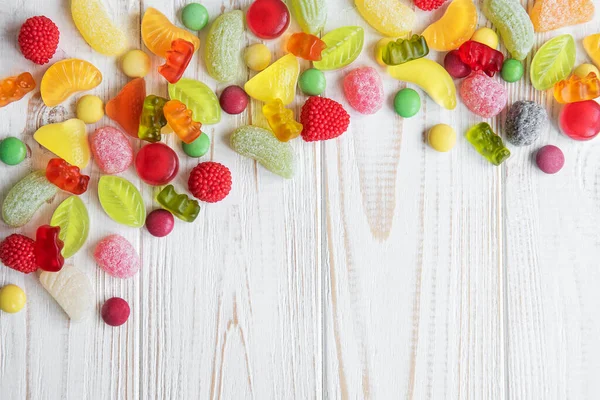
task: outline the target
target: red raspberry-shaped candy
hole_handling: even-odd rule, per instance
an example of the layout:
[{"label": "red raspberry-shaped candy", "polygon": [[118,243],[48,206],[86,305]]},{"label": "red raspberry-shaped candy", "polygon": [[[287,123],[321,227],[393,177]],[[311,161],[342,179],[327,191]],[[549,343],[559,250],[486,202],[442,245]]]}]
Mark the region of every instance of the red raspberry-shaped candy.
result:
[{"label": "red raspberry-shaped candy", "polygon": [[35,241],[23,235],[17,234],[12,234],[3,240],[0,244],[0,261],[8,267],[27,274],[37,271],[36,261],[34,251]]},{"label": "red raspberry-shaped candy", "polygon": [[332,139],[338,137],[347,130],[350,120],[350,116],[345,110],[342,105],[333,100],[323,97],[313,96],[308,99],[303,106],[301,112],[300,121],[303,125],[302,138],[306,141],[315,141]]},{"label": "red raspberry-shaped candy", "polygon": [[447,0],[414,0],[414,5],[422,10],[428,11],[433,10],[434,10],[442,6],[446,1]]},{"label": "red raspberry-shaped candy", "polygon": [[232,179],[230,170],[225,166],[219,163],[213,162],[204,162],[199,164],[191,171],[188,183],[189,191],[197,198],[202,201],[212,203],[218,202],[224,199],[230,192],[232,184]]},{"label": "red raspberry-shaped candy", "polygon": [[60,33],[56,25],[48,18],[44,16],[36,16],[26,20],[26,21],[21,27],[18,40],[21,51],[25,58],[30,60],[37,64],[42,65],[48,63],[55,53],[59,42]]}]

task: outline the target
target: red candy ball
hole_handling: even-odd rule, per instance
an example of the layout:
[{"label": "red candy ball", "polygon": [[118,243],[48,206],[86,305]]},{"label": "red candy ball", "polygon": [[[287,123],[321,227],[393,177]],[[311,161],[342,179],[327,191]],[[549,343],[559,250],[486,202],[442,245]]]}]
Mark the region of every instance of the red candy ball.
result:
[{"label": "red candy ball", "polygon": [[561,170],[564,165],[565,160],[563,152],[558,147],[551,145],[546,145],[539,150],[536,155],[536,163],[543,172],[547,174],[554,174]]},{"label": "red candy ball", "polygon": [[220,97],[220,105],[223,110],[224,111],[229,114],[239,114],[243,112],[246,108],[248,104],[249,99],[247,94],[242,88],[238,86],[233,85],[224,89]]},{"label": "red candy ball", "polygon": [[247,12],[246,18],[249,29],[258,37],[264,39],[273,39],[282,35],[288,27],[290,23],[290,13],[285,3],[280,0],[256,0],[249,8]]},{"label": "red candy ball", "polygon": [[444,62],[444,66],[447,71],[452,77],[457,78],[463,78],[469,75],[472,71],[470,67],[462,61],[457,50],[451,50],[445,57]]},{"label": "red candy ball", "polygon": [[560,114],[559,120],[562,131],[568,136],[575,140],[584,141],[592,139],[600,133],[600,105],[592,100],[566,104]]},{"label": "red candy ball", "polygon": [[175,177],[179,169],[179,162],[177,154],[168,146],[162,143],[153,143],[145,146],[139,151],[136,157],[135,164],[136,169],[139,176],[143,181],[150,185],[158,186],[167,184]]},{"label": "red candy ball", "polygon": [[166,236],[171,233],[174,227],[174,219],[173,215],[168,210],[158,209],[153,211],[149,214],[146,219],[146,227],[150,234],[156,237],[162,237]]},{"label": "red candy ball", "polygon": [[127,320],[130,314],[130,308],[128,304],[123,298],[113,297],[106,301],[102,307],[101,312],[101,316],[105,323],[111,326],[119,326],[124,324]]}]

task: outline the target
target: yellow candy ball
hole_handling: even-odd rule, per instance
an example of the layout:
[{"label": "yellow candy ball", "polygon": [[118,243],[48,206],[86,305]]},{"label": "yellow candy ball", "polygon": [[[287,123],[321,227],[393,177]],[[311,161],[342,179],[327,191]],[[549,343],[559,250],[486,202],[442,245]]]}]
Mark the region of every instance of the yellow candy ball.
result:
[{"label": "yellow candy ball", "polygon": [[122,58],[121,62],[121,66],[123,71],[127,76],[132,78],[145,77],[148,73],[150,69],[151,65],[151,61],[149,56],[144,52],[140,50],[131,50],[126,53]]},{"label": "yellow candy ball", "polygon": [[76,110],[77,118],[81,120],[87,124],[92,124],[98,122],[104,115],[104,105],[102,100],[98,96],[90,95],[85,95],[79,99],[77,103]]},{"label": "yellow candy ball", "polygon": [[596,76],[600,78],[600,73],[597,67],[591,64],[582,64],[575,69],[573,73],[577,76],[581,78],[585,78],[586,77],[592,72],[596,74]]},{"label": "yellow candy ball", "polygon": [[271,63],[272,57],[271,52],[267,46],[261,43],[257,43],[250,46],[246,48],[244,55],[244,59],[246,64],[248,68],[256,72],[264,70]]},{"label": "yellow candy ball", "polygon": [[495,31],[491,29],[486,27],[482,27],[477,30],[472,36],[471,40],[484,44],[494,49],[498,48],[499,40],[498,36]]},{"label": "yellow candy ball", "polygon": [[374,57],[378,64],[382,66],[388,66],[382,61],[383,51],[387,45],[389,43],[396,40],[393,38],[383,38],[379,40],[375,46]]},{"label": "yellow candy ball", "polygon": [[438,124],[430,129],[428,133],[428,142],[433,149],[440,152],[447,152],[451,150],[454,146],[456,142],[456,133],[454,129],[450,126],[445,124]]},{"label": "yellow candy ball", "polygon": [[0,310],[9,313],[16,313],[20,311],[25,305],[27,300],[25,292],[19,287],[13,284],[9,284],[0,289]]}]

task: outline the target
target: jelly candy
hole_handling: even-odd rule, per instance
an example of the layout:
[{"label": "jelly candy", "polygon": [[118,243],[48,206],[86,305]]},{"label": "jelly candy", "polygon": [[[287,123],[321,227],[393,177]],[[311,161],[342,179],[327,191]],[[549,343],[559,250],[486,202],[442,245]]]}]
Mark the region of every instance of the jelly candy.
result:
[{"label": "jelly candy", "polygon": [[90,137],[90,147],[96,163],[102,172],[106,174],[115,174],[125,171],[131,164],[133,160],[133,151],[131,145],[122,132],[115,128],[107,126],[96,130]]},{"label": "jelly candy", "polygon": [[533,47],[534,41],[534,30],[530,19],[527,13],[518,0],[484,0],[482,9],[484,14],[495,26],[498,30],[505,46],[514,59],[521,60],[525,59]]},{"label": "jelly candy", "polygon": [[34,134],[34,138],[39,144],[55,154],[69,163],[82,169],[86,167],[90,158],[90,150],[87,137],[85,124],[80,120],[76,119],[70,119],[64,122],[46,125],[39,128]]},{"label": "jelly candy", "polygon": [[193,44],[196,51],[200,45],[200,41],[198,37],[184,29],[177,27],[170,22],[167,17],[155,8],[149,7],[144,14],[141,25],[141,33],[144,43],[149,50],[156,55],[163,58],[167,58],[167,53],[171,48],[172,42],[177,39],[183,39]]},{"label": "jelly candy", "polygon": [[583,141],[592,139],[600,133],[600,105],[596,102],[592,100],[585,101],[567,104],[563,107],[559,117],[559,123],[562,131],[568,136],[575,140]]},{"label": "jelly candy", "polygon": [[548,41],[538,50],[533,59],[530,68],[530,76],[532,84],[537,90],[546,90],[554,86],[555,84],[569,76],[575,64],[576,54],[576,49],[575,42],[572,36],[567,34],[556,37]]},{"label": "jelly candy", "polygon": [[265,102],[269,102],[278,98],[281,99],[284,105],[288,105],[294,100],[299,71],[299,63],[297,58],[292,54],[287,54],[256,75],[245,84],[244,89],[249,96],[255,99]]},{"label": "jelly candy", "polygon": [[322,39],[328,47],[321,52],[322,59],[313,63],[314,67],[320,70],[335,70],[348,65],[354,61],[359,55],[362,50],[364,42],[364,32],[363,28],[356,26],[347,26],[345,27],[337,28],[323,36]]},{"label": "jelly candy", "polygon": [[486,27],[478,28],[473,35],[470,40],[478,42],[484,44],[493,49],[497,49],[499,42],[499,38],[495,31],[491,29]]},{"label": "jelly candy", "polygon": [[5,286],[0,289],[0,310],[9,313],[16,313],[20,311],[25,306],[27,298],[25,293],[20,287],[10,284]]},{"label": "jelly candy", "polygon": [[89,218],[87,210],[82,200],[77,196],[70,196],[60,204],[53,214],[51,220],[50,225],[60,227],[59,239],[63,241],[64,245],[62,252],[63,258],[70,258],[81,248],[87,239],[89,231]]},{"label": "jelly candy", "polygon": [[109,101],[106,105],[106,115],[120,125],[127,134],[138,139],[138,135],[141,113],[142,115],[143,104],[146,97],[146,90],[144,78],[136,78],[125,85],[116,97]]},{"label": "jelly candy", "polygon": [[163,111],[168,124],[183,142],[190,143],[197,139],[201,133],[201,124],[192,120],[192,111],[188,109],[184,104],[177,100],[170,100],[164,106]]},{"label": "jelly candy", "polygon": [[358,11],[365,20],[375,29],[385,36],[396,37],[400,36],[408,32],[412,31],[415,21],[415,12],[398,0],[355,0],[355,5]]},{"label": "jelly candy", "polygon": [[420,58],[425,57],[429,52],[428,46],[423,36],[418,35],[414,35],[409,39],[397,39],[396,41],[392,41],[387,44],[382,53],[382,61],[387,65],[396,65]]},{"label": "jelly candy", "polygon": [[[204,57],[208,73],[215,79],[221,82],[233,81],[241,71],[241,61],[239,53],[242,39],[244,36],[243,12],[239,10],[235,10],[223,14],[217,17],[213,22],[210,27],[206,40]],[[205,123],[205,121],[199,121]]]},{"label": "jelly candy", "polygon": [[470,40],[464,43],[458,50],[458,54],[460,57],[462,62],[469,66],[473,71],[482,71],[488,76],[492,77],[502,69],[504,58],[502,53],[484,44]]},{"label": "jelly candy", "polygon": [[286,142],[299,136],[302,130],[302,124],[295,121],[293,111],[285,108],[280,99],[276,99],[262,106],[262,111],[275,135],[279,141]]},{"label": "jelly candy", "polygon": [[[383,53],[386,49],[389,43],[394,41],[394,38],[381,38],[376,44],[374,48],[374,57],[376,62],[380,65],[384,67],[388,66],[387,65],[383,60]],[[406,35],[401,38],[404,39],[408,38],[408,35]]]},{"label": "jelly candy", "polygon": [[92,89],[99,85],[102,81],[102,74],[95,66],[86,61],[78,59],[67,59],[55,63],[47,69],[43,76],[40,86],[41,97],[46,106],[53,107],[58,105],[75,93]]},{"label": "jelly candy", "polygon": [[11,189],[4,200],[2,207],[2,216],[5,223],[11,227],[19,227],[24,225],[29,222],[35,213],[43,203],[48,202],[57,194],[57,187],[48,181],[45,176],[45,171],[41,170],[31,173],[15,184]]},{"label": "jelly candy", "polygon": [[288,39],[287,46],[287,51],[298,57],[311,61],[318,61],[322,59],[321,52],[327,47],[325,43],[316,36],[301,32],[299,33],[295,33]]},{"label": "jelly candy", "polygon": [[462,44],[470,39],[474,33],[477,26],[477,10],[472,0],[453,0],[450,4],[442,17],[437,21],[431,24],[422,34],[426,40],[429,48],[439,51],[447,51],[459,48]]},{"label": "jelly candy", "polygon": [[69,165],[68,163],[60,158],[53,158],[48,163],[46,169],[46,179],[61,189],[77,195],[83,194],[87,189],[88,183],[91,177],[81,174],[79,167]]},{"label": "jelly candy", "polygon": [[288,29],[290,22],[290,13],[285,3],[280,0],[255,0],[250,6],[247,12],[246,17],[248,28],[258,37],[264,39],[274,39],[282,35]]},{"label": "jelly candy", "polygon": [[388,67],[387,72],[394,78],[401,81],[411,82],[421,87],[436,103],[445,108],[451,110],[456,107],[456,88],[451,76],[448,73],[440,64],[426,58],[422,58],[398,65]]},{"label": "jelly candy", "polygon": [[466,138],[481,155],[493,164],[497,166],[510,157],[510,152],[504,145],[501,138],[493,132],[489,124],[485,123],[479,123],[468,130],[466,134]]},{"label": "jelly candy", "polygon": [[150,185],[156,186],[165,185],[174,179],[179,170],[179,160],[177,154],[168,146],[162,143],[152,143],[141,148],[136,157],[135,164],[136,169],[139,176],[143,181]]},{"label": "jelly candy", "polygon": [[21,99],[28,93],[35,89],[36,85],[32,75],[28,72],[24,72],[17,76],[6,78],[0,81],[0,108],[5,106],[13,102]]},{"label": "jelly candy", "polygon": [[125,279],[133,276],[139,271],[141,263],[139,256],[135,249],[127,239],[122,236],[117,234],[113,234],[102,239],[96,246],[94,253],[94,258],[99,267],[113,277]]},{"label": "jelly candy", "polygon": [[258,72],[263,70],[270,64],[272,59],[272,55],[270,49],[265,45],[261,43],[256,43],[249,46],[245,49],[244,56],[244,60],[248,68],[254,71]]},{"label": "jelly candy", "polygon": [[516,146],[523,146],[531,144],[540,137],[543,131],[547,129],[548,125],[548,117],[545,108],[531,101],[516,101],[510,108],[507,114],[505,125],[505,131],[507,139],[510,143]]},{"label": "jelly candy", "polygon": [[150,142],[156,142],[161,140],[161,130],[167,123],[164,115],[163,108],[167,101],[167,100],[161,97],[153,95],[148,95],[144,101],[143,108],[138,133],[138,137],[143,140]]},{"label": "jelly candy", "polygon": [[444,67],[453,78],[463,78],[468,76],[472,71],[468,65],[463,62],[457,50],[452,50],[445,55],[444,62]]},{"label": "jelly candy", "polygon": [[77,102],[76,110],[76,114],[77,118],[81,120],[87,124],[92,124],[98,122],[104,115],[104,105],[102,101],[98,96],[90,95],[85,95],[80,98]]},{"label": "jelly candy", "polygon": [[151,61],[149,56],[142,50],[135,49],[127,52],[121,59],[121,68],[126,76],[133,78],[141,78],[145,77],[148,73],[150,69],[151,65]]},{"label": "jelly candy", "polygon": [[557,83],[554,87],[554,96],[558,103],[570,103],[594,99],[600,96],[600,81],[595,73],[591,72],[586,78],[581,78],[575,75],[571,76],[568,80],[563,80]]},{"label": "jelly candy", "polygon": [[506,107],[507,101],[507,93],[503,85],[493,79],[488,77],[481,73],[474,73],[462,82],[460,88],[460,94],[463,101],[469,110],[478,115],[485,118],[490,118],[496,116]]},{"label": "jelly candy", "polygon": [[117,27],[112,22],[113,18],[108,16],[105,9],[100,0],[71,0],[71,14],[74,22],[77,28],[87,43],[96,51],[102,54],[111,56],[120,55],[126,50],[127,42],[124,32]]},{"label": "jelly candy", "polygon": [[249,102],[249,98],[245,91],[240,87],[235,85],[231,85],[224,89],[219,98],[219,102],[221,107],[226,113],[231,114],[239,114],[243,112],[246,108]]},{"label": "jelly candy", "polygon": [[536,0],[534,5],[529,13],[535,32],[546,32],[568,26],[584,23],[592,20],[594,15],[594,5],[592,0]]},{"label": "jelly candy", "polygon": [[585,50],[588,55],[592,60],[596,66],[600,68],[600,33],[589,35],[583,39],[583,46]]},{"label": "jelly candy", "polygon": [[143,200],[140,193],[136,187],[124,178],[113,176],[103,176],[99,179],[98,186],[98,196],[102,207],[108,216],[115,221],[121,224],[137,228],[143,226],[145,222],[146,212]]},{"label": "jelly candy", "polygon": [[582,64],[577,67],[573,72],[573,75],[577,76],[581,78],[586,78],[590,73],[594,73],[597,77],[600,77],[600,69],[599,71],[594,65],[590,64],[585,63],[587,64]]},{"label": "jelly candy", "polygon": [[36,232],[36,238],[34,250],[37,266],[45,271],[54,272],[60,271],[64,264],[64,258],[61,252],[64,246],[63,241],[59,239],[60,227],[55,227],[47,225],[43,225],[38,228]]},{"label": "jelly candy", "polygon": [[232,135],[230,141],[231,147],[238,153],[243,156],[251,158],[257,161],[267,169],[276,174],[289,179],[293,177],[295,168],[295,158],[293,150],[290,144],[277,140],[270,131],[252,125],[248,125],[237,128]]},{"label": "jelly candy", "polygon": [[539,150],[536,155],[536,163],[543,172],[547,174],[554,174],[560,171],[564,165],[565,159],[563,152],[558,147],[551,145],[546,145]]},{"label": "jelly candy", "polygon": [[312,34],[316,34],[324,27],[327,17],[327,0],[289,0],[292,13],[303,31]]},{"label": "jelly candy", "polygon": [[182,39],[177,39],[172,42],[171,49],[167,51],[165,64],[158,67],[158,71],[169,83],[175,83],[179,81],[186,69],[194,53],[194,47],[192,43]]},{"label": "jelly candy", "polygon": [[17,39],[20,51],[25,58],[39,65],[43,65],[49,62],[55,54],[60,38],[60,31],[54,22],[45,16],[35,16],[27,19],[21,26]]},{"label": "jelly candy", "polygon": [[221,110],[218,99],[214,92],[207,86],[204,83],[191,79],[184,78],[175,84],[169,84],[168,89],[170,99],[178,100],[185,104],[187,108],[192,111],[193,120],[207,125],[214,124],[220,121],[221,117]]},{"label": "jelly candy", "polygon": [[351,106],[357,111],[363,114],[373,114],[379,110],[382,106],[384,101],[384,92],[381,78],[376,70],[371,67],[362,67],[353,70],[344,77],[343,85],[345,96]]},{"label": "jelly candy", "polygon": [[0,141],[0,161],[8,165],[17,165],[21,163],[27,156],[28,148],[22,141],[17,138],[13,137],[8,137]]},{"label": "jelly candy", "polygon": [[81,321],[90,315],[94,307],[95,298],[93,287],[86,274],[74,266],[68,265],[62,268],[59,272],[49,272],[45,271],[40,274],[39,279],[42,285],[57,302],[69,317],[72,321]]},{"label": "jelly candy", "polygon": [[200,211],[200,206],[197,200],[191,200],[186,194],[179,194],[175,192],[173,185],[167,185],[158,195],[156,199],[159,204],[166,210],[170,212],[178,218],[186,222],[193,222],[197,217]]},{"label": "jelly candy", "polygon": [[447,0],[413,0],[414,3],[416,7],[422,10],[426,11],[430,11],[435,10],[441,7],[446,1]]}]

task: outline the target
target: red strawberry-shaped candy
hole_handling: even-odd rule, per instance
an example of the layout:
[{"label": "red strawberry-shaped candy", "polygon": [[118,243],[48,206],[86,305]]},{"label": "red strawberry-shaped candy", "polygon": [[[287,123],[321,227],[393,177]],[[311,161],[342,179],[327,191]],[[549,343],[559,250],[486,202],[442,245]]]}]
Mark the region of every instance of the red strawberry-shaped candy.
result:
[{"label": "red strawberry-shaped candy", "polygon": [[306,142],[332,139],[337,137],[344,133],[347,129],[351,118],[342,105],[333,100],[323,97],[313,96],[308,99],[303,106],[301,111],[300,120],[303,126],[302,137]]}]

